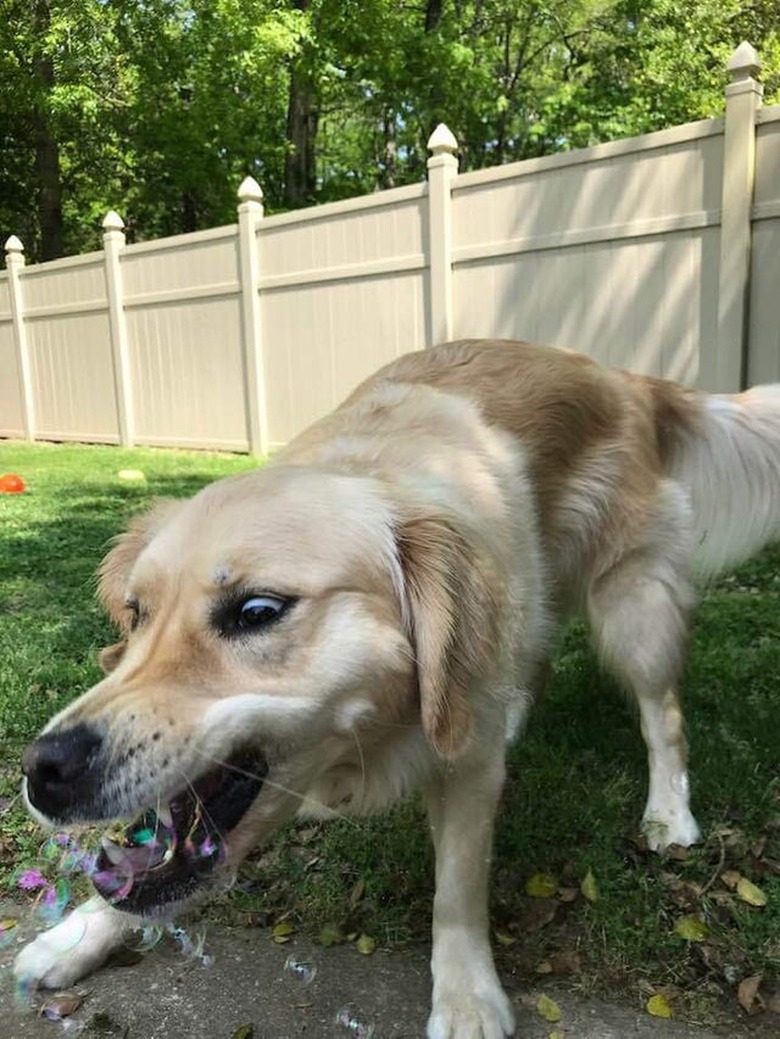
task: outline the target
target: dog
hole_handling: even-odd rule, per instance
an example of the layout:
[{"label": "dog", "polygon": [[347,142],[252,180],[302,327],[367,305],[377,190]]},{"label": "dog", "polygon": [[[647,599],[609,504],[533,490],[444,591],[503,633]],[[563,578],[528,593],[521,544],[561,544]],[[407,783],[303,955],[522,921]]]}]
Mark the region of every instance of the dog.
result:
[{"label": "dog", "polygon": [[[780,536],[780,385],[729,396],[706,395],[663,380],[606,368],[576,353],[509,341],[463,341],[403,356],[364,382],[339,408],[310,427],[259,470],[219,480],[187,501],[163,501],[119,537],[101,567],[99,594],[123,639],[100,654],[106,677],[54,718],[22,757],[24,796],[34,817],[54,825],[139,816],[120,840],[105,838],[94,880],[99,893],[19,952],[16,976],[41,986],[64,987],[99,966],[141,920],[172,912],[231,872],[252,848],[296,813],[377,811],[416,789],[423,791],[435,850],[430,1039],[499,1039],[514,1033],[513,1009],[498,979],[489,942],[487,892],[494,818],[505,774],[505,746],[519,731],[541,677],[556,628],[573,613],[585,616],[601,659],[637,700],[649,763],[649,791],[642,823],[651,849],[695,843],[700,831],[690,809],[683,717],[678,692],[695,577],[714,575]],[[145,845],[138,830],[151,827],[174,839]]]}]

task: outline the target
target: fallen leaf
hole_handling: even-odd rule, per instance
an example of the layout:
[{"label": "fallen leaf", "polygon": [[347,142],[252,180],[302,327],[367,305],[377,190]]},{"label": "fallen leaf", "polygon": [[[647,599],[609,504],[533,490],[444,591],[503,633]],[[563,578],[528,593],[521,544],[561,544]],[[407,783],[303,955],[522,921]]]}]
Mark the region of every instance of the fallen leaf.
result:
[{"label": "fallen leaf", "polygon": [[542,975],[553,974],[553,969],[552,965],[549,960],[543,960],[537,965],[535,969],[535,973]]},{"label": "fallen leaf", "polygon": [[766,1009],[775,1014],[780,1014],[780,992],[775,992],[766,999]]},{"label": "fallen leaf", "polygon": [[550,963],[553,973],[558,974],[578,973],[581,969],[581,959],[579,953],[573,950],[562,950],[553,954],[550,958]]},{"label": "fallen leaf", "polygon": [[597,884],[595,878],[590,868],[581,883],[580,888],[583,895],[589,902],[596,902],[599,897],[599,893]]},{"label": "fallen leaf", "polygon": [[688,941],[697,942],[705,941],[709,934],[709,929],[706,923],[695,916],[689,915],[678,918],[674,926],[674,933]]},{"label": "fallen leaf", "polygon": [[748,1015],[754,1015],[761,1012],[764,1008],[764,1004],[758,992],[763,976],[759,974],[744,979],[738,986],[737,996],[739,1004]]},{"label": "fallen leaf", "polygon": [[549,1033],[548,1039],[565,1039],[564,1033],[556,1029]]},{"label": "fallen leaf", "polygon": [[744,902],[755,907],[764,907],[767,903],[767,897],[763,890],[744,877],[739,880],[736,888],[736,892],[739,898]]},{"label": "fallen leaf", "polygon": [[354,885],[349,897],[350,906],[354,908],[362,899],[365,889],[365,881],[361,878]]},{"label": "fallen leaf", "polygon": [[372,955],[376,948],[376,942],[374,938],[368,935],[363,934],[357,939],[356,946],[359,952],[364,955]]},{"label": "fallen leaf", "polygon": [[499,931],[494,931],[494,935],[499,944],[503,946],[509,946],[514,944],[518,940],[508,933]]},{"label": "fallen leaf", "polygon": [[542,993],[537,1000],[537,1013],[545,1020],[552,1023],[558,1022],[561,1018],[561,1010],[559,1006],[556,1002]]},{"label": "fallen leaf", "polygon": [[660,994],[656,994],[648,999],[646,1003],[646,1010],[652,1016],[662,1018],[672,1018],[673,1014],[672,1010],[668,1002],[664,996]]},{"label": "fallen leaf", "polygon": [[579,893],[579,889],[572,887],[561,887],[558,891],[558,896],[561,902],[566,903],[571,903],[575,901]]},{"label": "fallen leaf", "polygon": [[322,928],[319,935],[319,944],[327,947],[344,942],[344,936],[338,924],[332,923],[326,923]]},{"label": "fallen leaf", "polygon": [[59,1020],[71,1016],[82,1005],[83,997],[74,992],[63,991],[56,993],[45,1001],[40,1007],[38,1012],[40,1016],[46,1017],[50,1020]]},{"label": "fallen leaf", "polygon": [[273,941],[279,944],[285,943],[291,940],[291,936],[295,933],[295,926],[288,921],[284,921],[274,926],[272,930],[272,935]]},{"label": "fallen leaf", "polygon": [[526,883],[525,888],[526,893],[531,896],[537,898],[547,898],[555,894],[557,888],[557,884],[553,877],[547,874],[538,873],[531,876]]},{"label": "fallen leaf", "polygon": [[666,849],[666,853],[669,858],[676,861],[686,861],[689,857],[689,849],[683,845],[673,844]]},{"label": "fallen leaf", "polygon": [[531,932],[540,930],[553,920],[560,904],[557,900],[550,898],[537,898],[526,909],[518,922],[522,932]]},{"label": "fallen leaf", "polygon": [[239,1026],[233,1034],[232,1039],[254,1039],[254,1029],[252,1023]]},{"label": "fallen leaf", "polygon": [[742,876],[740,872],[736,870],[725,870],[720,876],[721,881],[731,890],[735,890]]}]

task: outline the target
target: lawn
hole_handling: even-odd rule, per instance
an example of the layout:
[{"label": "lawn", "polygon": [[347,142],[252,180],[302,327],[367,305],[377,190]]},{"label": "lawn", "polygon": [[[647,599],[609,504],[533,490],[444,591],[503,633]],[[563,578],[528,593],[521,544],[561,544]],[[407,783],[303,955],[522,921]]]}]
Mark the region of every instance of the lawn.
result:
[{"label": "lawn", "polygon": [[[737,985],[748,976],[764,974],[761,991],[767,999],[780,976],[780,616],[780,553],[774,550],[707,590],[697,615],[685,683],[695,810],[706,836],[700,848],[660,858],[647,854],[635,830],[644,803],[645,755],[635,718],[618,689],[599,672],[581,629],[575,625],[562,636],[551,684],[512,755],[494,862],[493,923],[502,969],[523,979],[559,972],[587,991],[608,992],[618,986],[639,1000],[661,990],[680,1016],[702,1020],[736,1007]],[[5,897],[22,898],[14,883],[14,869],[34,863],[42,834],[25,816],[16,797],[20,750],[47,718],[99,678],[95,651],[115,638],[94,600],[94,572],[110,538],[155,495],[189,495],[210,480],[253,466],[248,458],[200,453],[0,442],[0,472],[21,472],[30,487],[25,495],[0,495],[0,885]],[[236,889],[215,899],[207,913],[241,923],[272,926],[282,918],[304,932],[367,933],[386,946],[426,937],[430,920],[431,856],[417,803],[412,802],[379,819],[293,826],[247,864]],[[116,476],[123,467],[144,470],[145,483],[125,483]],[[763,907],[745,902],[747,879],[767,897]]]}]

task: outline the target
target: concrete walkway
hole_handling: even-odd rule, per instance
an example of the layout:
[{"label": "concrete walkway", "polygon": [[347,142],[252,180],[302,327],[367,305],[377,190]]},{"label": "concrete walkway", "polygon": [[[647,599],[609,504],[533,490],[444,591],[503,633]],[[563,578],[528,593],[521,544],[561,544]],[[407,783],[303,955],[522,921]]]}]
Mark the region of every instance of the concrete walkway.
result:
[{"label": "concrete walkway", "polygon": [[[431,998],[426,949],[412,949],[362,956],[353,945],[326,949],[296,940],[284,945],[273,944],[268,932],[210,926],[205,950],[215,958],[211,967],[185,958],[171,941],[162,943],[135,965],[106,968],[74,988],[86,994],[82,1005],[72,1018],[54,1023],[19,1005],[10,976],[10,963],[17,945],[0,953],[0,1038],[5,1039],[58,1039],[65,1035],[114,1036],[123,1039],[233,1039],[241,1026],[252,1025],[254,1039],[353,1039],[361,1033],[335,1021],[338,1012],[347,1007],[354,1021],[375,1026],[374,1039],[421,1039]],[[524,1039],[547,1039],[555,1028],[568,1039],[729,1039],[767,1037],[780,1033],[777,1022],[757,1022],[710,1031],[650,1017],[643,1010],[583,1000],[554,985],[543,984],[532,992],[509,986],[518,1014],[518,1036]],[[560,1022],[554,1025],[541,1019],[535,1009],[540,991],[555,999],[563,1010]],[[317,967],[313,980],[305,985],[284,966],[289,955]],[[29,931],[21,925],[18,941]]]}]

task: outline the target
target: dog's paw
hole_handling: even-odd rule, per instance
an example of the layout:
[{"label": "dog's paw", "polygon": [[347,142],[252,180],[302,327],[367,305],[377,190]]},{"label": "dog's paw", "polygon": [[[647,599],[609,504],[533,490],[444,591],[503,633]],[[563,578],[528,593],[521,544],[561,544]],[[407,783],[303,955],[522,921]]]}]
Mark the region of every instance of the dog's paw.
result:
[{"label": "dog's paw", "polygon": [[511,1003],[499,985],[487,991],[475,992],[456,990],[445,991],[435,997],[432,1011],[427,1026],[427,1039],[505,1039],[515,1034],[515,1021]]},{"label": "dog's paw", "polygon": [[114,950],[121,945],[123,937],[133,926],[133,917],[126,917],[99,899],[94,898],[75,909],[60,923],[41,934],[21,950],[14,963],[14,973],[18,984],[25,988],[63,988],[72,984],[101,966]]},{"label": "dog's paw", "polygon": [[686,806],[671,813],[665,813],[646,811],[642,821],[642,830],[645,836],[649,849],[660,853],[673,844],[688,847],[698,842],[701,834],[700,829],[694,817]]}]

